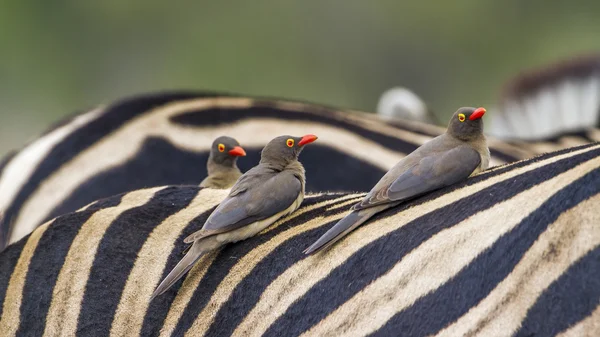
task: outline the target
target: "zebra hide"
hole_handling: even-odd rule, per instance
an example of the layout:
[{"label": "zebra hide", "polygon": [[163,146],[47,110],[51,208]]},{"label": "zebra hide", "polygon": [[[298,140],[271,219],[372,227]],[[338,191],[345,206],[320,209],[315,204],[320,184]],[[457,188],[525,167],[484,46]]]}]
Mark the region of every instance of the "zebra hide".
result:
[{"label": "zebra hide", "polygon": [[134,191],[93,202],[79,210],[48,221],[0,254],[0,335],[5,336],[277,336],[404,336],[600,336],[600,142],[559,151],[490,169],[462,182],[405,203],[378,215],[326,251],[307,257],[301,252],[346,213],[364,194],[317,193],[307,196],[301,208],[255,236],[203,257],[185,278],[160,297],[148,302],[155,287],[183,255],[183,238],[200,228],[227,190],[201,189],[195,186],[168,186]]}]

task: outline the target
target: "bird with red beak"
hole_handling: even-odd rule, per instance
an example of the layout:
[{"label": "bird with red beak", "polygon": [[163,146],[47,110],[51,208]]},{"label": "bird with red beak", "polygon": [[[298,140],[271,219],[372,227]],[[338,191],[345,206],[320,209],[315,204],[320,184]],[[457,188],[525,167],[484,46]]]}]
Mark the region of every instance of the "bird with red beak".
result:
[{"label": "bird with red beak", "polygon": [[239,241],[253,236],[269,226],[282,217],[295,211],[303,202],[305,191],[305,169],[298,160],[298,156],[305,146],[317,140],[317,135],[306,135],[302,137],[280,136],[270,141],[262,150],[260,163],[241,176],[234,185],[228,195],[211,214],[201,229],[184,239],[184,242],[192,244],[187,253],[155,290],[152,298],[165,292],[190,269],[201,256],[226,244]]},{"label": "bird with red beak", "polygon": [[207,164],[207,168],[208,176],[200,183],[200,187],[219,189],[226,189],[231,187],[239,178],[242,174],[237,165],[237,158],[241,156],[246,156],[246,152],[234,138],[222,136],[214,140],[210,152]]},{"label": "bird with red beak", "polygon": [[451,118],[445,133],[427,142],[405,157],[386,173],[365,197],[362,201],[353,206],[350,213],[338,222],[309,247],[304,252],[308,254],[314,253],[330,246],[339,240],[376,214],[401,203],[432,191],[457,183],[487,168],[489,164],[490,154],[484,134],[482,118],[486,111],[484,108],[463,107],[457,110]]}]

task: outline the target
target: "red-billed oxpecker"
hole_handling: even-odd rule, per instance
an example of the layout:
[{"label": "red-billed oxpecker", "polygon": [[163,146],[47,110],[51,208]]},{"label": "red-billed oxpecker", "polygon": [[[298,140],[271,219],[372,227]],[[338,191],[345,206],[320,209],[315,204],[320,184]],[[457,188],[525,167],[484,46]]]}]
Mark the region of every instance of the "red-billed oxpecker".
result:
[{"label": "red-billed oxpecker", "polygon": [[208,176],[200,183],[200,187],[219,189],[226,189],[232,187],[242,174],[236,164],[238,156],[245,156],[246,152],[234,138],[224,136],[220,136],[213,142],[207,164],[207,170]]},{"label": "red-billed oxpecker", "polygon": [[188,252],[160,284],[153,294],[152,298],[163,293],[168,289],[188,271],[201,256],[226,244],[246,239],[255,235],[282,217],[295,211],[301,204],[304,198],[305,186],[305,169],[298,160],[299,155],[305,145],[313,142],[318,138],[314,135],[306,135],[302,137],[280,136],[270,141],[262,150],[260,163],[241,176],[232,188],[228,195],[211,214],[201,229],[184,239],[185,243],[193,244]]},{"label": "red-billed oxpecker", "polygon": [[310,254],[330,246],[376,214],[386,209],[396,206],[402,202],[441,188],[457,183],[487,168],[489,163],[490,154],[484,134],[482,118],[486,110],[482,108],[462,107],[453,114],[445,133],[427,142],[405,157],[383,176],[362,201],[352,207],[351,212],[337,223],[303,252]]}]

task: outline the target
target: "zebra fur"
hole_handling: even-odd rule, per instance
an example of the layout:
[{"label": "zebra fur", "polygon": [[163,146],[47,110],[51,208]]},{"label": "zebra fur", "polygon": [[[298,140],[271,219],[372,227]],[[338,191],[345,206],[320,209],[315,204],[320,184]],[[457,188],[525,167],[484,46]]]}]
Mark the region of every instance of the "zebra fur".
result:
[{"label": "zebra fur", "polygon": [[204,189],[194,186],[168,186],[134,191],[94,202],[75,212],[47,222],[0,254],[0,335],[165,336],[273,336],[372,335],[449,336],[597,336],[600,332],[600,217],[600,142],[559,151],[487,170],[467,180],[403,204],[377,216],[327,251],[306,258],[301,251],[343,216],[364,194],[315,194],[307,196],[301,208],[254,237],[203,257],[186,277],[162,296],[149,303],[153,288],[177,262],[185,248],[182,239],[200,227],[227,191]]},{"label": "zebra fur", "polygon": [[[173,92],[142,95],[128,98],[107,106],[101,106],[65,121],[14,155],[5,164],[0,174],[0,249],[7,243],[14,242],[31,232],[38,225],[58,215],[74,211],[94,200],[141,188],[174,184],[198,184],[206,175],[206,162],[212,140],[221,135],[234,136],[247,150],[248,155],[237,162],[241,170],[245,171],[258,163],[260,150],[274,134],[317,134],[320,142],[303,154],[303,163],[307,170],[307,192],[332,191],[367,191],[396,162],[425,142],[443,132],[444,128],[408,121],[385,121],[369,114],[301,102],[200,93]],[[489,139],[494,165],[529,157],[536,153]]]}]

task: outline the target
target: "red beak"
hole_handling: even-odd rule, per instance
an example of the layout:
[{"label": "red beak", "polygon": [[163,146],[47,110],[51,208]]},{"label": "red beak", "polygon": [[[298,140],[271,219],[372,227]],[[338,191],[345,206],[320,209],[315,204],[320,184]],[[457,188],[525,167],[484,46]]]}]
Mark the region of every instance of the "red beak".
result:
[{"label": "red beak", "polygon": [[300,140],[298,144],[299,146],[303,146],[303,145],[311,143],[318,139],[319,138],[315,135],[307,135],[303,136],[301,140]]},{"label": "red beak", "polygon": [[245,151],[242,147],[238,146],[236,146],[228,152],[230,154],[228,155],[237,156],[246,156],[246,152]]},{"label": "red beak", "polygon": [[479,107],[470,115],[469,120],[473,121],[474,120],[480,119],[484,115],[486,111],[487,110],[482,107]]}]

